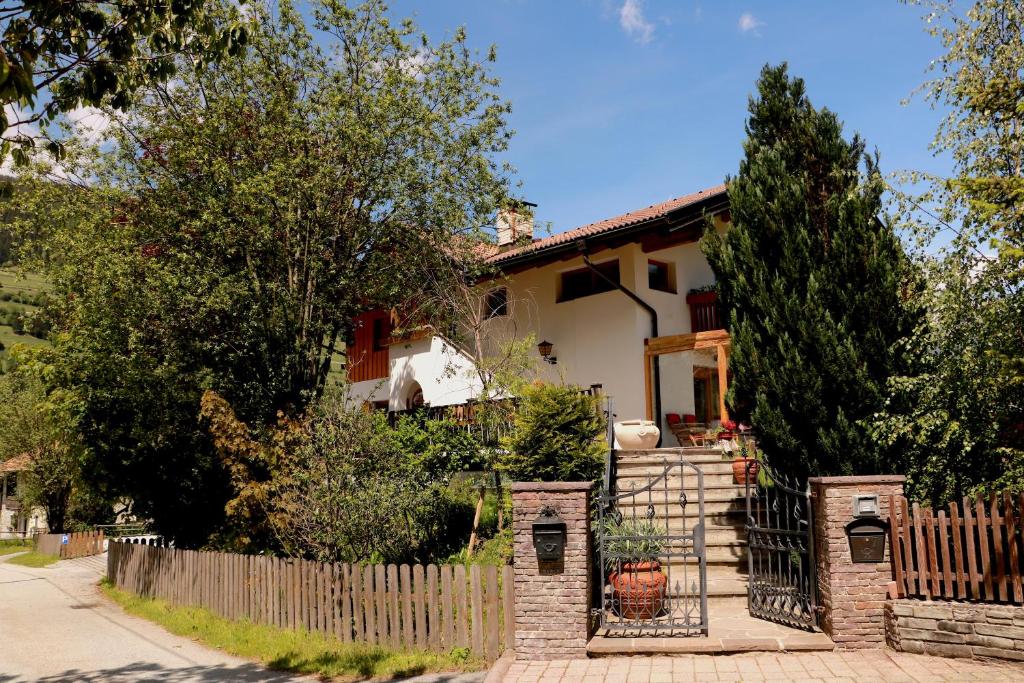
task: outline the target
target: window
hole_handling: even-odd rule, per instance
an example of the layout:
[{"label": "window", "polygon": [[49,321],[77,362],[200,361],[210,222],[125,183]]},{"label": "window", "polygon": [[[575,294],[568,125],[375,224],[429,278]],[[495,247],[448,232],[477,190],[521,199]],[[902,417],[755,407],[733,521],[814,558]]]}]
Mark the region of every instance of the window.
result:
[{"label": "window", "polygon": [[508,295],[506,287],[500,287],[489,292],[487,296],[486,303],[487,318],[499,317],[508,315]]},{"label": "window", "polygon": [[648,287],[653,290],[671,293],[676,293],[673,269],[671,264],[653,260],[648,260]]},{"label": "window", "polygon": [[372,350],[376,352],[384,351],[387,348],[385,342],[389,334],[386,324],[388,320],[384,317],[378,317],[373,320],[372,329]]},{"label": "window", "polygon": [[589,268],[584,268],[566,272],[561,274],[560,285],[560,295],[558,301],[563,302],[613,290],[620,281],[619,260],[613,260],[595,264],[595,268],[601,275],[594,272]]}]

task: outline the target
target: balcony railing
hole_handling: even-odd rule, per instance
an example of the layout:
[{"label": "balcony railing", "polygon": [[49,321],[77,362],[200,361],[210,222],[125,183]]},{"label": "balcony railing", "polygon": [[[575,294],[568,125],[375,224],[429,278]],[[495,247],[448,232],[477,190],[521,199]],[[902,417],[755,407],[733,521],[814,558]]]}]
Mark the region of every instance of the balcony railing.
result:
[{"label": "balcony railing", "polygon": [[717,299],[717,293],[713,291],[689,293],[686,298],[690,310],[691,332],[701,332],[724,329],[724,322]]}]

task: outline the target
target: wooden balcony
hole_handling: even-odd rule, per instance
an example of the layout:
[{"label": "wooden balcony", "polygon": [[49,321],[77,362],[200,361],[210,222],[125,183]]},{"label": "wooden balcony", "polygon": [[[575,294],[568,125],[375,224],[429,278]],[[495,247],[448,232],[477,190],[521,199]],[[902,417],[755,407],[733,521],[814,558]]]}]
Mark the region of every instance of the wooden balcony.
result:
[{"label": "wooden balcony", "polygon": [[686,300],[690,310],[691,333],[705,332],[725,328],[724,321],[717,299],[717,293],[712,291],[687,294]]}]

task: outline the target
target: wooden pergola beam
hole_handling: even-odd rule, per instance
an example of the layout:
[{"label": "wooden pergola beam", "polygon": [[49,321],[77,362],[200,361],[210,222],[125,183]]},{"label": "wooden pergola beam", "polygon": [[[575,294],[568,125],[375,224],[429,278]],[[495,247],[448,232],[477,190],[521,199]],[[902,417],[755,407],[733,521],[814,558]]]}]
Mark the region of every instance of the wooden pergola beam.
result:
[{"label": "wooden pergola beam", "polygon": [[646,339],[644,343],[644,362],[645,406],[648,420],[654,420],[653,395],[653,358],[661,355],[712,348],[716,348],[719,395],[719,411],[722,422],[728,420],[728,414],[725,402],[725,396],[728,386],[727,374],[730,339],[727,330],[714,330],[703,332],[664,336]]}]

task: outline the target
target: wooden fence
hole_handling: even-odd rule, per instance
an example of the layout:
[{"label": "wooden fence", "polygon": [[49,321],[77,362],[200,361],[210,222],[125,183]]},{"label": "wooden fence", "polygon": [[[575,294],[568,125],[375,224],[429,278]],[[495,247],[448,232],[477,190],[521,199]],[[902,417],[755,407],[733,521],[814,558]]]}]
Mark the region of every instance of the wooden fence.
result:
[{"label": "wooden fence", "polygon": [[[41,534],[35,537],[35,550],[42,554],[57,556],[61,559],[70,559],[101,554],[104,550],[104,532],[100,531],[77,532],[66,534]],[[68,539],[67,544],[63,542],[65,535]]]},{"label": "wooden fence", "polygon": [[890,535],[898,596],[1024,604],[1023,576],[1024,542],[1021,535],[1024,494],[1015,498],[1008,492],[993,496],[987,501],[964,498],[962,504],[950,503],[947,510],[934,511],[914,503],[911,507],[905,497],[890,498]]},{"label": "wooden fence", "polygon": [[514,643],[513,573],[511,567],[452,566],[327,564],[298,559],[183,550],[124,542],[110,542],[108,557],[108,579],[117,587],[142,596],[164,599],[175,605],[200,606],[228,619],[246,619],[255,623],[332,635],[342,641],[386,645],[396,648],[448,651],[455,647],[466,647],[475,655],[491,662]]}]

